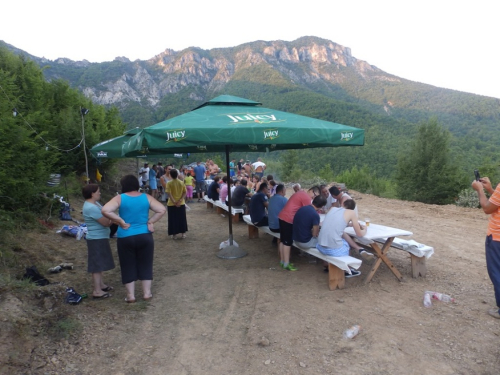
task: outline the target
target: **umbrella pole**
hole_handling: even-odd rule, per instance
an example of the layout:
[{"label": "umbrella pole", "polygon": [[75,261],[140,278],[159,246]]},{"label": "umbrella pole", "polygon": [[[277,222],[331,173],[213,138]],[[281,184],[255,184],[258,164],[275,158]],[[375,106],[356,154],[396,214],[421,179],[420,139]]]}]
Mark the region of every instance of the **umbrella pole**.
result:
[{"label": "umbrella pole", "polygon": [[225,148],[226,158],[226,171],[228,191],[228,211],[229,235],[229,246],[220,250],[217,256],[224,259],[234,259],[244,257],[248,253],[238,247],[233,245],[232,219],[232,199],[230,185],[231,180],[230,175],[230,169],[229,152],[230,146],[226,144]]}]

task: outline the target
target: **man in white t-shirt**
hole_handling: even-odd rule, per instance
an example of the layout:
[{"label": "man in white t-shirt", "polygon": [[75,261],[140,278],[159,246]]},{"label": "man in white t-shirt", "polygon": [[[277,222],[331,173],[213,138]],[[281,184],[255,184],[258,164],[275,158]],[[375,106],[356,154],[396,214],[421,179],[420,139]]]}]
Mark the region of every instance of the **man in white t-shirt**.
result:
[{"label": "man in white t-shirt", "polygon": [[322,208],[322,212],[325,213],[327,213],[335,202],[336,202],[336,200],[330,193],[327,186],[325,185],[320,185],[321,195],[325,198],[327,202],[325,206]]},{"label": "man in white t-shirt", "polygon": [[141,168],[139,172],[140,180],[142,181],[142,185],[147,185],[149,182],[149,170],[148,163],[146,163],[145,162],[144,167]]},{"label": "man in white t-shirt", "polygon": [[[352,199],[348,194],[339,190],[336,186],[331,186],[333,187],[330,187],[329,191],[332,196],[332,197],[336,199],[336,201],[334,204],[335,207],[343,207],[344,202],[349,199]],[[354,211],[356,215],[357,217],[358,215],[358,208],[356,204],[355,207]]]},{"label": "man in white t-shirt", "polygon": [[262,162],[261,158],[259,157],[255,163],[252,163],[252,167],[254,174],[260,178],[262,178],[264,174],[264,172],[266,168],[266,164]]}]

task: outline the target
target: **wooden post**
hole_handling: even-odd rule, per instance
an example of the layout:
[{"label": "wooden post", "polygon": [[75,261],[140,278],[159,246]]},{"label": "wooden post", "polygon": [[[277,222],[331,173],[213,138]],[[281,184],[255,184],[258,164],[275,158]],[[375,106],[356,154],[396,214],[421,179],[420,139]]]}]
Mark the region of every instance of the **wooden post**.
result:
[{"label": "wooden post", "polygon": [[250,239],[260,238],[259,237],[259,233],[258,228],[252,225],[248,225],[249,240]]},{"label": "wooden post", "polygon": [[329,290],[343,289],[345,286],[345,275],[344,270],[341,269],[334,265],[330,263],[328,265]]},{"label": "wooden post", "polygon": [[426,260],[425,256],[421,257],[418,257],[413,254],[410,253],[411,258],[412,276],[414,278],[420,277],[418,276],[425,277],[426,275]]}]

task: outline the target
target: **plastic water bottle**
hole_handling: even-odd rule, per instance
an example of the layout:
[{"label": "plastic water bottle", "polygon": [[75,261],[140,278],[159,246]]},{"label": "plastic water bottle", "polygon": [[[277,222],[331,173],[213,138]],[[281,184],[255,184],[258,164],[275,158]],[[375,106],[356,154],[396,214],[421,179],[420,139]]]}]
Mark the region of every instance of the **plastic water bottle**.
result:
[{"label": "plastic water bottle", "polygon": [[343,336],[346,339],[351,339],[355,337],[359,332],[361,330],[361,326],[359,325],[354,325],[348,329],[344,331]]},{"label": "plastic water bottle", "polygon": [[423,303],[426,308],[427,306],[427,308],[432,306],[431,296],[428,291],[424,293]]},{"label": "plastic water bottle", "polygon": [[427,291],[424,293],[429,293],[432,298],[433,299],[438,300],[444,302],[455,302],[455,299],[448,295],[441,293],[431,291]]}]

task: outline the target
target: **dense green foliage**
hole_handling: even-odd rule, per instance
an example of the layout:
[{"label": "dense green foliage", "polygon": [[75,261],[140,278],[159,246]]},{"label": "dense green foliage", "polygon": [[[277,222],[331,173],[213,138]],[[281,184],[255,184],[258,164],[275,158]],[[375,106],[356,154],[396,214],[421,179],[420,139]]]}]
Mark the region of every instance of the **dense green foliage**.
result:
[{"label": "dense green foliage", "polygon": [[409,149],[399,160],[397,168],[396,181],[396,190],[399,198],[427,203],[441,204],[452,203],[457,196],[459,191],[464,187],[459,175],[457,166],[450,160],[449,145],[449,132],[443,128],[433,119],[419,127],[418,136]]},{"label": "dense green foliage", "polygon": [[[116,108],[106,109],[102,106],[95,105],[81,93],[69,87],[68,83],[58,80],[47,82],[40,68],[33,62],[8,52],[5,48],[0,48],[0,143],[2,150],[0,157],[0,210],[23,210],[36,211],[44,205],[41,193],[49,193],[53,191],[45,185],[51,173],[59,173],[65,176],[79,174],[86,171],[82,137],[82,126],[84,125],[87,146],[123,133],[124,127]],[[89,113],[82,119],[80,107],[89,108]],[[17,117],[12,115],[14,107],[18,113]]]}]

